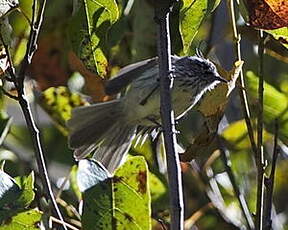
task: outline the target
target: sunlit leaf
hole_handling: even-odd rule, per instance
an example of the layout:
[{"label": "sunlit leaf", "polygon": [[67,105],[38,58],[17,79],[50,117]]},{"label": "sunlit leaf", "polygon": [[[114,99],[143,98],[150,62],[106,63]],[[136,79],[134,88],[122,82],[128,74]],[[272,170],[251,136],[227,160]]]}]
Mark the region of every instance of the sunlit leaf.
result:
[{"label": "sunlit leaf", "polygon": [[[108,178],[104,181],[98,183],[84,192],[83,196],[84,202],[84,207],[82,219],[82,228],[91,230],[95,229],[99,230],[120,229],[139,229],[146,230],[150,229],[151,224],[150,221],[150,196],[148,182],[148,168],[143,157],[132,157],[122,166],[116,171],[114,177]],[[97,174],[100,170],[95,170],[98,166],[94,165],[90,171],[91,174],[94,170]]]},{"label": "sunlit leaf", "polygon": [[43,92],[40,98],[40,104],[45,110],[53,119],[59,129],[65,134],[67,134],[66,126],[65,123],[71,116],[71,112],[74,107],[86,105],[88,104],[79,94],[70,92],[68,88],[64,87],[51,87]]},{"label": "sunlit leaf", "polygon": [[9,20],[13,30],[13,35],[18,38],[17,45],[13,48],[15,48],[15,52],[11,52],[11,57],[13,60],[13,65],[18,66],[24,58],[30,30],[30,26],[29,21],[24,17],[24,13],[25,15],[31,22],[32,16],[32,7],[33,0],[21,0],[19,3],[19,9],[20,9],[22,13],[13,14],[13,17],[10,17]]},{"label": "sunlit leaf", "polygon": [[249,22],[252,26],[260,29],[264,29],[268,30],[275,29],[288,26],[288,22],[287,17],[288,13],[288,5],[286,0],[248,0],[246,1],[249,13]]},{"label": "sunlit leaf", "polygon": [[288,25],[288,1],[284,0],[265,0],[265,1],[273,11],[276,14]]},{"label": "sunlit leaf", "polygon": [[70,24],[69,30],[69,34],[73,49],[77,56],[79,56],[85,65],[90,71],[98,73],[98,76],[105,77],[107,73],[108,62],[105,54],[106,48],[106,39],[107,33],[111,25],[117,21],[118,17],[118,9],[115,0],[81,0],[81,6],[73,17]]},{"label": "sunlit leaf", "polygon": [[[249,137],[247,131],[246,123],[245,120],[240,120],[230,124],[222,133],[221,135],[237,150],[247,149],[251,148],[251,145]],[[263,140],[264,142],[270,139],[271,141],[271,135],[269,135],[265,130],[263,133]],[[256,141],[256,130],[254,130],[254,131],[255,143]],[[237,130],[237,132],[234,131]]]},{"label": "sunlit leaf", "polygon": [[81,193],[79,187],[77,183],[77,172],[78,168],[77,165],[75,165],[71,168],[70,175],[70,184],[72,189],[76,195],[79,201],[80,199],[81,201]]},{"label": "sunlit leaf", "polygon": [[18,198],[16,202],[17,206],[21,207],[22,208],[29,206],[30,204],[34,199],[35,198],[34,185],[35,178],[34,177],[34,172],[32,171],[27,177],[25,176],[15,178],[16,182],[19,186],[21,189],[21,194],[19,198]]},{"label": "sunlit leaf", "polygon": [[288,27],[284,27],[282,28],[281,28],[273,30],[266,30],[266,32],[272,35],[275,39],[280,41],[287,49],[288,47]]},{"label": "sunlit leaf", "polygon": [[179,24],[180,32],[183,44],[183,51],[186,55],[188,53],[190,45],[197,33],[201,24],[205,18],[207,14],[208,14],[216,8],[216,7],[220,2],[220,0],[212,0],[214,1],[206,0],[182,0],[181,5],[179,17]]},{"label": "sunlit leaf", "polygon": [[206,0],[183,0],[182,2],[182,6],[180,10],[179,18],[180,22],[180,33],[182,38],[183,44],[183,50],[185,54],[188,52],[191,43],[197,33],[200,26],[206,15],[208,6],[208,1]]},{"label": "sunlit leaf", "polygon": [[40,221],[43,213],[35,209],[33,209],[31,210],[25,211],[17,214],[17,215],[12,217],[7,223],[3,224],[0,228],[2,230],[38,230],[39,228]]},{"label": "sunlit leaf", "polygon": [[133,153],[137,155],[141,155],[145,157],[146,162],[148,163],[150,167],[156,167],[155,162],[155,157],[152,150],[151,144],[152,144],[150,139],[148,138],[145,139],[147,140],[143,140],[143,136],[141,139],[140,136],[138,140],[138,138],[135,138],[133,143],[132,146],[130,153],[133,155]]}]

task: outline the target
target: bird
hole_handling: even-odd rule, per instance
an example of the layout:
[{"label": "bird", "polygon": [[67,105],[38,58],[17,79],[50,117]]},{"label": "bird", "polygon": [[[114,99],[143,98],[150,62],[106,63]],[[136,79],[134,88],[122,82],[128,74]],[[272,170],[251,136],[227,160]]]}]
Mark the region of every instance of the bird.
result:
[{"label": "bird", "polygon": [[[127,87],[125,95],[110,101],[98,103],[86,106],[77,107],[72,110],[71,118],[67,122],[69,133],[68,139],[69,147],[74,150],[74,157],[79,160],[92,153],[95,160],[99,162],[112,174],[123,162],[139,129],[148,129],[161,125],[160,106],[160,88],[158,58],[156,57],[128,65],[121,69],[115,77],[108,81],[105,88],[106,94],[111,95],[117,94]],[[218,84],[222,83],[226,84],[228,81],[221,77],[217,71],[216,67],[210,60],[206,59],[202,56],[188,56],[182,57],[171,55],[171,59],[172,69],[169,75],[172,76],[173,84],[171,91],[171,102],[175,117],[178,121],[182,117],[198,103],[206,92],[214,89]]]}]

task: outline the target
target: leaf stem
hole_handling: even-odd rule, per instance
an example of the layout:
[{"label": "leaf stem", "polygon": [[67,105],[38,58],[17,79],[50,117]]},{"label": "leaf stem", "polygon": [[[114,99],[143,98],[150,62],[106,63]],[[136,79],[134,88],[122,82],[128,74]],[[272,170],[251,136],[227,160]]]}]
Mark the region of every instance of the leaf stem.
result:
[{"label": "leaf stem", "polygon": [[170,8],[174,2],[164,0],[159,2],[155,9],[155,20],[158,25],[158,46],[159,68],[160,86],[161,118],[163,129],[167,163],[168,172],[169,188],[171,220],[171,229],[180,230],[184,230],[184,206],[183,202],[182,179],[179,156],[176,150],[176,131],[174,122],[174,114],[171,103],[171,88],[173,83],[169,73],[171,73],[171,54],[170,41],[169,20]]}]

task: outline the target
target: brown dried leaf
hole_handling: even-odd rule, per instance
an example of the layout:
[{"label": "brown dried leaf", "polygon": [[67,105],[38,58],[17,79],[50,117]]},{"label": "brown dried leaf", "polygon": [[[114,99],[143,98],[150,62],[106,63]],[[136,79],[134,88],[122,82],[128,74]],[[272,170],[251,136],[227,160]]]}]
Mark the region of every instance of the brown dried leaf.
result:
[{"label": "brown dried leaf", "polygon": [[87,69],[81,60],[77,57],[73,51],[70,51],[68,55],[69,55],[69,62],[71,67],[74,71],[78,71],[85,79],[85,89],[88,95],[91,96],[92,100],[95,102],[107,101],[110,97],[105,94],[105,80],[96,74]]},{"label": "brown dried leaf", "polygon": [[228,97],[231,92],[235,87],[235,84],[238,77],[244,61],[236,61],[234,65],[233,69],[229,71],[224,70],[222,67],[216,64],[219,74],[224,78],[229,81],[228,84],[224,84],[218,85],[215,89],[210,92],[202,99],[200,104],[197,109],[202,113],[203,117],[203,122],[201,126],[202,128],[197,132],[198,134],[193,139],[193,143],[186,149],[185,153],[181,155],[181,161],[185,162],[189,162],[194,159],[205,162],[209,157],[212,152],[217,149],[217,144],[215,140],[215,133],[217,133],[218,125],[223,116],[226,105],[228,101]]},{"label": "brown dried leaf", "polygon": [[66,61],[65,46],[65,41],[61,33],[55,33],[46,35],[40,39],[37,50],[32,60],[32,63],[29,68],[29,71],[32,77],[32,78],[36,80],[41,90],[44,90],[50,87],[62,85],[66,85],[67,81],[71,74],[71,72]]},{"label": "brown dried leaf", "polygon": [[219,74],[224,78],[229,81],[228,84],[221,83],[213,90],[207,94],[205,95],[197,109],[206,117],[208,117],[216,114],[220,111],[224,111],[224,109],[228,101],[228,97],[231,92],[235,87],[235,84],[238,77],[241,69],[244,62],[242,61],[238,61],[234,63],[234,65],[233,70],[227,71],[220,66],[216,64]]},{"label": "brown dried leaf", "polygon": [[249,13],[249,23],[255,28],[268,30],[275,29],[288,26],[288,4],[287,0],[246,0]]},{"label": "brown dried leaf", "polygon": [[288,19],[288,1],[286,0],[265,0],[266,2],[275,13],[276,14],[285,22],[287,27]]}]

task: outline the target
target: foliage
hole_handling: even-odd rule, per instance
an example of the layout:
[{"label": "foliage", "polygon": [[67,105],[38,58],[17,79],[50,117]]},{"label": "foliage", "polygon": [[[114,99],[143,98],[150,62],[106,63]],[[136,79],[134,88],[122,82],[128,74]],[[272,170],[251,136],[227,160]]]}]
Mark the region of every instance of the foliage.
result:
[{"label": "foliage", "polygon": [[[84,204],[82,221],[83,229],[144,229],[151,229],[150,216],[150,195],[148,183],[148,169],[143,157],[133,157],[118,169],[112,177],[108,175],[109,173],[104,170],[100,173],[99,172],[100,165],[96,162],[84,160],[80,163],[78,171],[78,182],[83,192],[83,200]],[[95,180],[94,181],[91,177],[96,175],[102,175]]]},{"label": "foliage", "polygon": [[[63,0],[59,1],[48,1],[38,39],[36,52],[26,72],[25,85],[26,96],[30,100],[33,114],[42,136],[41,142],[58,204],[66,222],[76,229],[161,229],[170,223],[167,169],[161,135],[151,134],[134,142],[123,165],[112,176],[99,162],[89,159],[74,162],[72,150],[68,148],[66,122],[70,117],[73,108],[91,103],[109,101],[117,95],[105,95],[105,83],[124,66],[156,55],[157,45],[153,1],[113,0],[83,0],[73,1]],[[234,21],[242,38],[240,51],[243,61],[231,52],[238,42],[231,38],[235,35],[231,25],[231,0],[206,0],[181,0],[175,4],[171,13],[171,44],[174,55],[194,55],[196,47],[217,65],[218,72],[230,83],[220,85],[206,95],[198,105],[181,120],[177,122],[179,149],[181,154],[185,204],[185,229],[249,229],[241,199],[248,205],[248,219],[256,209],[257,184],[255,159],[243,111],[243,103],[238,100],[237,90],[243,90],[247,94],[253,135],[256,142],[259,109],[258,86],[261,75],[258,70],[260,60],[254,49],[258,44],[257,34],[260,29],[266,34],[264,62],[263,147],[266,161],[265,172],[268,177],[271,170],[276,120],[278,124],[278,157],[273,200],[275,211],[272,217],[273,229],[288,229],[287,171],[288,137],[288,37],[287,0],[241,0]],[[39,13],[43,1],[23,0],[0,0],[0,72],[1,90],[0,97],[0,229],[40,229],[40,224],[47,227],[50,220],[54,229],[62,229],[48,202],[39,172],[35,166],[31,140],[25,123],[14,100],[18,95],[11,83],[11,70],[19,72],[25,58],[33,21],[33,12]],[[243,75],[245,84],[244,88],[239,84]]]}]

